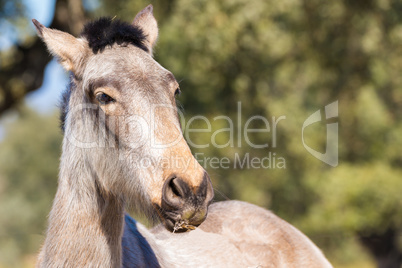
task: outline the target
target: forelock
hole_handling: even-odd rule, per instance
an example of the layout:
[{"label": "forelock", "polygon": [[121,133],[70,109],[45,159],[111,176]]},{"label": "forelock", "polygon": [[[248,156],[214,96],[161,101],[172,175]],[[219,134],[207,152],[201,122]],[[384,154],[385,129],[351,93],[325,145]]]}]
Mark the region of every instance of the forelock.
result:
[{"label": "forelock", "polygon": [[146,38],[141,28],[132,24],[108,17],[102,17],[97,20],[90,22],[85,25],[81,35],[83,37],[87,40],[89,46],[95,54],[103,51],[106,47],[111,46],[114,44],[122,45],[126,45],[131,44],[142,49],[147,52],[149,52],[145,44]]}]

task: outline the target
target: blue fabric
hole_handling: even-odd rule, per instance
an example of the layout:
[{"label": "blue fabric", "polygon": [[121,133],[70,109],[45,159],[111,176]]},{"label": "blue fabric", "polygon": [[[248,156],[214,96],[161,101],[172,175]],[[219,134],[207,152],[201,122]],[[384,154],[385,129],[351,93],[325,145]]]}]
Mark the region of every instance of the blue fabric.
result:
[{"label": "blue fabric", "polygon": [[152,249],[147,241],[141,234],[138,230],[136,221],[128,215],[125,215],[125,224],[124,231],[122,239],[122,243],[123,267],[126,268],[148,267],[152,268],[156,267],[160,267],[157,259]]}]

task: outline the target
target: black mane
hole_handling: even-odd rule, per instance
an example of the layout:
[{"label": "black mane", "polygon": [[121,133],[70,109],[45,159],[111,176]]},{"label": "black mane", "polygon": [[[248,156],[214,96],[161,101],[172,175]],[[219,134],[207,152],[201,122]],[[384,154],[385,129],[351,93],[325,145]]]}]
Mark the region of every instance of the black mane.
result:
[{"label": "black mane", "polygon": [[113,19],[109,17],[102,17],[95,21],[87,23],[84,27],[81,35],[87,39],[89,46],[95,54],[104,50],[106,46],[111,46],[115,43],[122,45],[126,45],[131,44],[138,47],[147,52],[148,52],[148,48],[145,45],[145,41],[146,37],[143,32],[140,28],[129,23],[121,21],[117,19]]}]

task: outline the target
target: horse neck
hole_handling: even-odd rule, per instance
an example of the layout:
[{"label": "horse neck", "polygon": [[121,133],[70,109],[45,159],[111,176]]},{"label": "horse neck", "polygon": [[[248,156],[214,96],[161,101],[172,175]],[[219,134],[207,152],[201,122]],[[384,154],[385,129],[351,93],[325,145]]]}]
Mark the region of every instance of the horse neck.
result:
[{"label": "horse neck", "polygon": [[122,199],[115,196],[108,195],[101,189],[98,178],[85,157],[86,149],[74,148],[65,137],[61,163],[58,189],[49,218],[49,225],[45,242],[39,260],[39,266],[50,267],[121,267],[121,240],[124,222],[124,207]]}]

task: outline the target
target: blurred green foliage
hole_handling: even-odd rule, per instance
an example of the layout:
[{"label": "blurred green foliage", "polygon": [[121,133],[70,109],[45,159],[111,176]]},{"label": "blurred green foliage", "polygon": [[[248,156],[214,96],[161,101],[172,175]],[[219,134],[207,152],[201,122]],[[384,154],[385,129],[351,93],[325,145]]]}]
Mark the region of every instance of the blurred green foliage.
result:
[{"label": "blurred green foliage", "polygon": [[[214,131],[229,126],[225,120],[213,120],[214,116],[225,115],[233,119],[235,129],[253,115],[262,115],[272,123],[272,117],[287,116],[277,124],[275,147],[272,133],[250,133],[250,140],[257,144],[269,143],[269,147],[264,149],[252,149],[241,136],[243,146],[216,148],[212,146],[202,149],[193,148],[193,153],[201,153],[207,157],[227,157],[233,161],[236,153],[242,156],[263,157],[271,153],[286,160],[286,169],[208,169],[216,189],[216,199],[242,199],[268,208],[298,227],[312,238],[338,266],[361,262],[357,267],[372,267],[374,262],[358,243],[358,236],[364,234],[381,234],[390,229],[395,230],[400,240],[402,229],[402,153],[402,23],[402,3],[396,0],[344,1],[299,1],[227,0],[221,1],[178,0],[174,1],[152,1],[159,24],[160,34],[155,53],[156,60],[175,74],[183,93],[179,99],[184,104],[186,120],[195,115],[204,115],[212,121],[212,131],[204,133],[190,134],[191,140],[199,144],[209,144]],[[5,140],[0,144],[0,211],[9,216],[0,219],[1,233],[8,241],[0,250],[0,261],[36,251],[38,238],[31,235],[43,232],[45,218],[56,183],[60,137],[51,125],[54,121],[25,112],[23,117],[11,125]],[[321,162],[308,153],[303,146],[301,136],[302,123],[315,111],[336,100],[339,100],[339,167],[333,168]],[[91,16],[108,15],[131,21],[139,10],[147,5],[148,1],[121,1],[103,0]],[[326,140],[325,121],[306,129],[306,144],[324,153]],[[215,137],[219,144],[224,144],[230,139],[229,132],[221,132]],[[238,102],[241,102],[241,123],[237,120]],[[191,127],[206,127],[199,121]]]},{"label": "blurred green foliage", "polygon": [[21,260],[24,254],[38,252],[40,243],[43,238],[47,218],[56,189],[59,160],[62,136],[57,126],[57,116],[41,116],[28,109],[21,109],[17,120],[6,125],[6,135],[0,144],[0,216],[0,262],[14,266],[17,260]]}]

